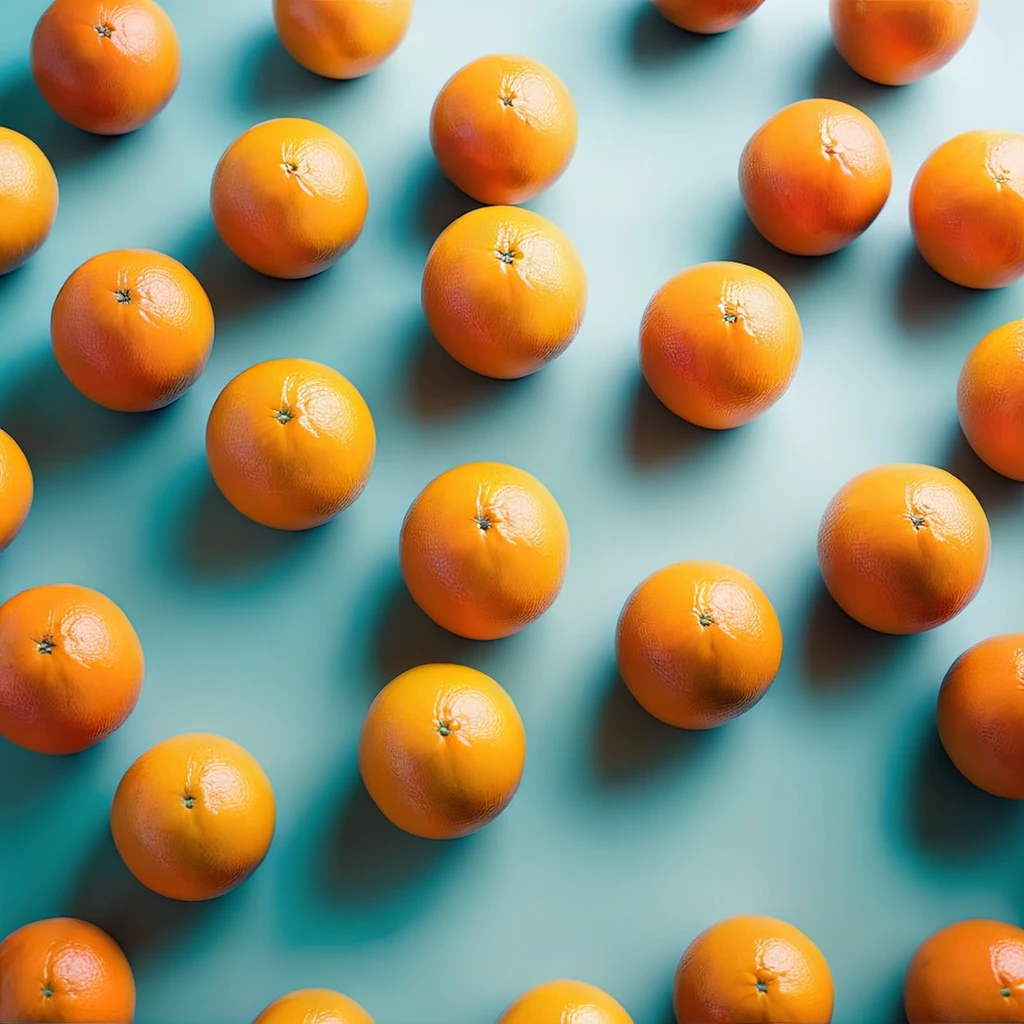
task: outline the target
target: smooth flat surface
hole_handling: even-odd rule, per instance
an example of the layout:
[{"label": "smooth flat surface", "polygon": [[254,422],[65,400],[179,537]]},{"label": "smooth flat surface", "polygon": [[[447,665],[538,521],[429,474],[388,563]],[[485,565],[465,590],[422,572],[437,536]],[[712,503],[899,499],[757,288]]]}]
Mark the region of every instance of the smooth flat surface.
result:
[{"label": "smooth flat surface", "polygon": [[[643,0],[517,0],[421,0],[407,42],[377,74],[347,85],[305,74],[279,49],[265,0],[165,0],[184,45],[184,78],[172,105],[150,126],[125,139],[94,139],[60,123],[43,105],[28,78],[27,45],[43,0],[8,0],[0,6],[0,122],[28,132],[54,160],[63,196],[52,240],[25,269],[0,280],[0,424],[22,443],[36,471],[37,502],[22,536],[0,561],[1,596],[44,582],[74,581],[98,587],[124,606],[143,639],[149,669],[139,710],[113,739],[82,757],[50,761],[0,743],[0,935],[33,918],[72,913],[102,924],[124,944],[138,976],[140,1024],[249,1022],[270,999],[299,986],[336,986],[366,1005],[380,1024],[487,1024],[525,987],[559,975],[587,979],[617,995],[640,1024],[668,1024],[671,975],[680,950],[705,926],[726,915],[757,911],[787,918],[817,940],[835,972],[838,1024],[896,1019],[902,970],[917,943],[937,927],[969,915],[1020,921],[1024,913],[1020,808],[976,792],[953,771],[935,740],[933,710],[939,679],[961,649],[990,634],[1021,628],[1024,490],[988,473],[959,440],[953,394],[962,358],[985,332],[1024,313],[1024,291],[972,294],[934,277],[913,254],[905,210],[911,178],[930,149],[963,129],[1020,127],[1019,49],[1024,3],[986,0],[973,41],[947,70],[904,91],[875,87],[849,73],[830,50],[825,0],[771,0],[735,34],[702,41],[666,26]],[[419,308],[419,278],[428,246],[447,221],[472,206],[435,171],[426,134],[430,104],[444,80],[467,60],[491,51],[522,51],[557,69],[578,101],[581,144],[568,174],[531,206],[563,226],[582,252],[592,289],[586,326],[568,354],[534,378],[511,384],[478,379],[449,361],[427,335]],[[397,531],[409,502],[432,475],[468,459],[508,460],[537,474],[561,500],[573,533],[572,565],[562,597],[544,619],[516,638],[488,645],[463,642],[436,629],[409,602],[397,572]],[[834,490],[870,465],[903,459],[948,465],[976,489],[992,519],[994,562],[980,597],[957,621],[925,637],[873,636],[845,619],[824,596],[814,561],[817,521]],[[430,660],[460,660],[495,675],[518,701],[530,739],[525,783],[508,813],[474,839],[434,845],[400,835],[369,804],[358,779],[354,749],[362,717],[374,693],[400,670]],[[303,536],[275,534],[244,521],[211,488],[202,451],[206,415],[222,384],[255,360],[301,355],[331,363],[363,390],[377,421],[380,455],[366,495],[334,524]],[[783,671],[767,699],[717,734],[686,736],[647,719],[616,681],[612,650],[615,619],[632,586],[662,564],[689,557],[720,559],[752,573],[776,604],[786,635]],[[117,861],[107,836],[107,809],[121,772],[149,744],[186,729],[222,732],[245,744],[265,765],[277,792],[280,831],[265,866],[237,893],[209,905],[176,905],[140,889]],[[672,419],[640,385],[635,342],[643,305],[666,278],[695,261],[731,257],[758,264],[791,288],[806,329],[805,358],[789,395],[759,422],[731,434],[707,435]],[[210,290],[218,331],[209,371],[179,405],[154,416],[122,417],[89,405],[60,377],[47,345],[50,304],[65,276],[93,253],[122,246],[156,247],[186,261]],[[306,283],[270,281],[245,270],[214,238],[206,200],[218,156],[246,126],[276,115],[306,115],[339,130],[362,157],[372,208],[363,238],[336,268]],[[861,104],[886,133],[896,165],[892,200],[869,234],[837,257],[808,262],[775,253],[747,228],[734,181],[738,156],[750,133],[782,104],[818,93]]]}]

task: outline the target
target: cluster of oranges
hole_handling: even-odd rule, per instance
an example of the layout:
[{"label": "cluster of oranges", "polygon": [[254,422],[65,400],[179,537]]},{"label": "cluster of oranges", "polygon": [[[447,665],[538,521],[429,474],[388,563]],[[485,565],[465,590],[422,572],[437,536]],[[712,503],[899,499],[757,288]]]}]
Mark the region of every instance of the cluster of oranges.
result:
[{"label": "cluster of oranges", "polygon": [[[482,206],[450,223],[431,248],[422,277],[422,305],[433,335],[452,357],[476,373],[507,380],[536,372],[570,346],[583,323],[588,289],[582,260],[566,235],[546,218],[516,207],[552,185],[573,158],[578,130],[573,98],[554,72],[521,56],[487,56],[457,71],[436,97],[429,130],[442,172]],[[516,633],[544,614],[559,594],[569,561],[569,527],[556,500],[539,480],[512,465],[473,462],[433,479],[409,508],[399,537],[402,574],[412,598],[437,624],[460,636],[486,641]],[[953,618],[976,596],[987,570],[991,543],[984,511],[965,484],[934,466],[888,465],[863,473],[841,489],[824,513],[817,542],[822,577],[836,602],[863,626],[893,634],[921,633]],[[396,827],[438,841],[464,836],[494,820],[517,793],[525,762],[526,734],[512,698],[495,680],[465,665],[423,665],[389,682],[368,709],[359,744],[359,767],[369,795]],[[211,477],[237,511],[271,529],[304,530],[329,522],[359,497],[372,471],[377,440],[371,411],[355,387],[335,370],[307,359],[277,359],[246,368],[223,388],[208,417],[206,447]],[[770,600],[749,576],[727,565],[694,561],[667,566],[640,583],[624,604],[615,635],[619,671],[636,700],[657,719],[686,730],[715,728],[752,707],[771,687],[782,661],[783,633]],[[114,795],[110,821],[116,849],[139,882],[170,899],[206,900],[228,892],[258,868],[273,840],[276,808],[270,782],[251,754],[224,737],[193,733],[160,742],[130,765]],[[798,311],[782,285],[756,267],[708,262],[681,272],[655,293],[642,317],[639,345],[643,377],[671,412],[701,427],[726,430],[749,422],[783,397],[798,367],[803,339]],[[54,298],[50,328],[55,359],[75,387],[99,405],[130,414],[176,401],[202,374],[214,339],[214,311],[201,283],[182,264],[159,252],[124,250],[96,255],[72,273]],[[81,586],[47,585],[24,591],[0,606],[0,735],[42,754],[72,754],[102,741],[129,718],[144,682],[143,649],[126,614],[106,596]],[[214,173],[210,199],[214,226],[230,250],[253,269],[280,278],[310,277],[336,262],[360,237],[370,197],[356,152],[328,127],[300,118],[282,118],[255,125],[228,147]],[[806,257],[835,252],[867,230],[890,197],[893,167],[883,135],[864,113],[842,102],[812,98],[784,108],[756,131],[739,158],[739,189],[753,225],[776,247]],[[39,20],[31,45],[32,72],[41,94],[62,118],[87,132],[118,135],[146,124],[172,99],[182,64],[174,26],[154,0],[55,0]],[[968,288],[1000,288],[1024,276],[1024,135],[986,130],[956,137],[931,154],[914,181],[909,221],[921,255],[938,273]],[[831,1021],[834,989],[826,960],[810,939],[782,920],[744,916],[716,923],[693,941],[679,963],[673,996],[678,1022]],[[26,924],[0,943],[0,1020],[130,1021],[136,1005],[132,970],[114,940],[86,921],[59,919]],[[940,688],[937,729],[953,762],[976,785],[999,796],[1024,800],[1024,633],[984,640],[957,660]],[[1024,1021],[1024,930],[994,921],[964,921],[925,940],[906,973],[905,1007],[911,1022]],[[835,44],[852,68],[878,83],[906,85],[951,60],[974,28],[978,0],[830,0]],[[273,0],[280,41],[298,62],[323,77],[366,75],[398,47],[412,18],[412,0]],[[1003,475],[1024,481],[1024,320],[992,331],[972,352],[962,372],[957,400],[964,434],[982,459]],[[57,215],[59,185],[47,158],[28,138],[0,127],[0,274],[15,269],[43,244]],[[499,1024],[631,1024],[613,997],[583,982],[557,981],[529,990],[506,1011]],[[335,991],[308,990],[283,997],[260,1014],[258,1024],[373,1024],[368,1012]],[[17,442],[0,431],[0,546],[11,544],[30,512],[33,474]],[[690,32],[731,30],[764,0],[653,0],[664,17]]]}]

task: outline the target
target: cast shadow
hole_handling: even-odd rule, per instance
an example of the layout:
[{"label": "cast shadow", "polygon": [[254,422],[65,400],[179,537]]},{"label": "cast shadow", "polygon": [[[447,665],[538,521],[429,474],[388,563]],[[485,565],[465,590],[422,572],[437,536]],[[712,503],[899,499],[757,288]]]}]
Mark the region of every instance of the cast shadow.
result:
[{"label": "cast shadow", "polygon": [[482,205],[459,189],[443,174],[432,152],[428,149],[421,157],[419,165],[409,178],[409,198],[408,207],[403,204],[396,222],[400,227],[403,241],[407,240],[409,227],[413,227],[420,240],[429,248],[446,227],[461,216]]},{"label": "cast shadow", "polygon": [[969,487],[979,500],[988,516],[1019,506],[1024,498],[1024,484],[1006,478],[990,469],[974,452],[967,441],[958,422],[954,421],[949,444],[942,466]]},{"label": "cast shadow", "polygon": [[935,340],[934,331],[946,324],[953,315],[997,301],[999,289],[987,291],[971,289],[952,283],[933,270],[921,256],[914,243],[909,242],[898,277],[897,315],[901,324],[909,333],[920,335],[916,340],[932,345]]},{"label": "cast shadow", "polygon": [[876,108],[884,102],[897,100],[906,89],[881,85],[863,77],[853,70],[837,51],[829,37],[824,45],[812,77],[813,95],[823,98],[841,100],[866,111]]},{"label": "cast shadow", "polygon": [[336,80],[322,77],[306,69],[288,54],[272,27],[266,34],[254,40],[249,51],[239,66],[245,70],[242,85],[243,98],[262,108],[268,105],[293,105],[357,88],[364,79]]},{"label": "cast shadow", "polygon": [[837,252],[822,256],[797,256],[783,251],[770,243],[758,232],[741,204],[739,208],[732,241],[726,258],[744,264],[760,269],[777,280],[788,290],[792,291],[826,274],[835,273],[847,258],[851,247],[857,245],[857,240]]},{"label": "cast shadow", "polygon": [[629,11],[630,26],[627,35],[630,61],[638,67],[667,63],[697,52],[707,53],[724,46],[729,33],[706,35],[688,32],[668,22],[648,0],[636,4]]},{"label": "cast shadow", "polygon": [[4,739],[0,739],[0,777],[3,781],[4,791],[3,807],[0,811],[0,821],[5,815],[14,814],[23,808],[45,803],[45,795],[61,786],[67,778],[87,770],[88,762],[97,759],[100,744],[78,754],[63,756],[53,756],[34,753]]}]

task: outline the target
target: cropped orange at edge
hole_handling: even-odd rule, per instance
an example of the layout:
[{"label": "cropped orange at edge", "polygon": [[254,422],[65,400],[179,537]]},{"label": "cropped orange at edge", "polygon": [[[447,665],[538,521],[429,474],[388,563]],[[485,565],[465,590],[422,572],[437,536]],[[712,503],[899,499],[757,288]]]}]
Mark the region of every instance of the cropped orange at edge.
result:
[{"label": "cropped orange at edge", "polygon": [[0,127],[0,166],[5,170],[0,183],[0,275],[8,273],[23,265],[44,244],[52,229],[58,212],[59,192],[57,179],[52,166],[44,153],[31,139],[8,128]]},{"label": "cropped orange at edge", "polygon": [[333,990],[312,988],[295,991],[281,997],[270,1004],[258,1015],[252,1024],[376,1024],[369,1013],[353,1000]]},{"label": "cropped orange at edge", "polygon": [[700,34],[716,34],[732,30],[759,8],[765,0],[651,0],[664,18],[673,24],[688,31]]},{"label": "cropped orange at edge", "polygon": [[5,550],[15,539],[24,525],[30,512],[34,496],[34,479],[30,465],[22,449],[12,437],[0,429],[0,551]]},{"label": "cropped orange at edge", "polygon": [[622,1006],[606,992],[591,984],[573,980],[554,980],[536,986],[525,992],[508,1007],[496,1024],[565,1024],[572,1021],[581,1024],[633,1024],[633,1020]]}]

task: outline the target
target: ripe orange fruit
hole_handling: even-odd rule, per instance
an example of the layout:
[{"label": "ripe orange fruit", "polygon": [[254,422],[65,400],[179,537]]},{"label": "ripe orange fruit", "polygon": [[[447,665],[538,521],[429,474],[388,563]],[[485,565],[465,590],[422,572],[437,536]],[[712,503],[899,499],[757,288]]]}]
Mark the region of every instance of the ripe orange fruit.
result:
[{"label": "ripe orange fruit", "polygon": [[480,58],[460,69],[443,86],[433,106],[430,129],[431,144],[442,171],[460,189],[479,202],[491,204],[519,204],[537,196],[561,176],[573,156],[577,140],[577,114],[569,90],[553,71],[527,58],[513,55],[493,55]]},{"label": "ripe orange fruit", "polygon": [[459,466],[433,479],[415,500],[404,519],[400,540],[400,560],[403,577],[413,599],[428,616],[448,631],[472,639],[497,639],[520,631],[549,609],[560,591],[568,565],[570,544],[568,526],[558,503],[542,483],[525,471],[499,463],[480,462]]},{"label": "ripe orange fruit", "polygon": [[535,372],[562,353],[574,339],[582,324],[587,300],[587,282],[582,260],[566,235],[549,220],[529,210],[500,206],[475,209],[456,220],[443,231],[429,252],[422,281],[422,304],[431,331],[451,357],[475,372],[495,378],[518,378]]},{"label": "ripe orange fruit", "polygon": [[181,58],[178,38],[170,18],[154,0],[120,0],[116,4],[100,0],[54,0],[38,21],[31,42],[31,68],[36,84],[46,101],[61,118],[79,128],[96,134],[115,135],[130,132],[149,122],[168,104],[176,89],[180,77]]},{"label": "ripe orange fruit", "polygon": [[373,1018],[358,1003],[343,995],[330,989],[306,989],[293,992],[278,999],[265,1008],[252,1024],[374,1024]]},{"label": "ripe orange fruit", "polygon": [[1024,1022],[1024,930],[1011,924],[988,920],[965,920],[938,931],[923,942],[912,959],[904,980],[904,1005],[909,1024],[966,1024],[970,1022]]},{"label": "ripe orange fruit", "polygon": [[789,1024],[829,1024],[832,1018],[834,993],[830,969],[820,950],[806,935],[788,923],[770,917],[742,916],[722,920],[699,935],[684,952],[676,971],[673,1001],[678,1024],[761,1024],[766,1021]]},{"label": "ripe orange fruit", "polygon": [[4,168],[0,180],[0,276],[21,266],[41,247],[51,232],[58,211],[59,191],[56,176],[47,157],[32,140],[8,128],[0,127],[0,167]]},{"label": "ripe orange fruit", "polygon": [[24,925],[7,936],[0,945],[0,1020],[10,1023],[44,1021],[65,1024],[131,1024],[135,1014],[136,992],[132,970],[121,948],[107,933],[90,923],[72,918],[53,918]]},{"label": "ripe orange fruit", "polygon": [[191,387],[205,369],[214,338],[214,314],[203,286],[179,261],[150,250],[119,250],[92,257],[71,274],[58,294],[51,314],[51,340],[56,360],[73,385],[87,397],[108,409],[126,412],[150,411],[172,403]]},{"label": "ripe orange fruit", "polygon": [[865,626],[884,633],[907,634],[927,631],[955,617],[969,604],[981,586],[988,567],[991,535],[984,511],[973,493],[961,481],[942,469],[922,465],[896,464],[882,466],[858,475],[841,488],[825,512],[818,535],[818,560],[827,589],[846,613]]},{"label": "ripe orange fruit", "polygon": [[105,595],[85,587],[67,584],[38,586],[19,593],[0,605],[0,734],[16,744],[42,754],[69,754],[79,752],[103,740],[123,724],[137,705],[144,676],[144,658],[140,641],[124,612]]},{"label": "ripe orange fruit", "polygon": [[225,497],[239,512],[266,526],[284,530],[304,530],[326,523],[355,501],[366,486],[375,458],[376,436],[372,415],[360,393],[348,380],[331,368],[311,360],[287,358],[261,362],[234,377],[222,390],[209,415],[206,434],[206,450],[212,476]]},{"label": "ripe orange fruit", "polygon": [[504,1013],[496,1024],[633,1024],[632,1018],[616,1000],[598,987],[582,982],[569,980],[558,980],[539,985],[525,992]]},{"label": "ripe orange fruit", "polygon": [[214,224],[225,244],[244,262],[257,271],[278,278],[304,278],[321,272],[338,260],[359,238],[367,215],[369,199],[364,171],[353,149],[345,140],[323,125],[301,118],[288,117],[265,121],[247,130],[227,148],[215,171],[211,191],[211,207]]},{"label": "ripe orange fruit", "polygon": [[0,429],[0,551],[6,549],[19,533],[27,518],[32,504],[34,493],[33,475],[27,459],[19,445],[4,431]]},{"label": "ripe orange fruit", "polygon": [[273,11],[277,32],[286,50],[300,64],[314,73],[333,79],[351,79],[365,75],[377,67],[398,48],[410,25],[413,11],[413,0],[274,0]]},{"label": "ripe orange fruit", "polygon": [[924,162],[913,183],[910,202],[911,227],[921,255],[937,273],[962,286],[980,289],[1004,288],[1024,275],[1024,135],[1005,131],[974,131],[959,135],[938,147]]},{"label": "ripe orange fruit", "polygon": [[796,373],[802,350],[802,328],[796,308],[786,290],[773,278],[758,269],[733,262],[711,262],[692,267],[671,278],[653,297],[645,310],[640,331],[640,361],[643,375],[658,399],[677,416],[702,427],[716,429],[732,428],[753,420],[782,397]]},{"label": "ripe orange fruit", "polygon": [[141,755],[125,773],[115,793],[110,819],[113,842],[129,870],[144,886],[168,898],[198,902],[223,895],[245,881],[266,857],[275,831],[276,809],[270,782],[256,759],[237,743],[214,734],[183,734],[160,742]]},{"label": "ripe orange fruit", "polygon": [[526,739],[522,721],[510,696],[495,680],[474,669],[459,665],[433,664],[410,669],[389,683],[376,697],[364,722],[359,743],[359,767],[368,792],[383,814],[404,831],[427,839],[453,839],[475,832],[498,816],[512,800],[519,786],[524,768]]},{"label": "ripe orange fruit", "polygon": [[764,0],[653,0],[655,7],[669,22],[688,31],[703,34],[716,34],[733,29],[760,7]]},{"label": "ripe orange fruit", "polygon": [[740,164],[740,187],[745,207],[756,229],[774,246],[795,255],[824,255],[839,250],[857,238],[874,222],[888,200],[893,182],[890,152],[879,129],[865,113],[841,101],[826,99],[807,99],[783,108],[758,129],[744,149]]}]

